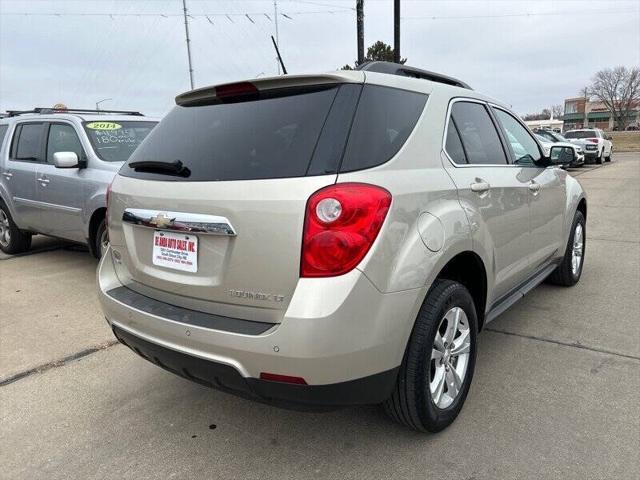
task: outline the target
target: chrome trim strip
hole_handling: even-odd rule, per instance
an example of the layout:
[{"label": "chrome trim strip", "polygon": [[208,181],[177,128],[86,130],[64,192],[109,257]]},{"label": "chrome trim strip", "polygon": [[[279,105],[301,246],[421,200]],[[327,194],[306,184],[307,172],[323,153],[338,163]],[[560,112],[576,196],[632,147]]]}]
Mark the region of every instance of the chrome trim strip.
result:
[{"label": "chrome trim strip", "polygon": [[75,214],[79,214],[83,211],[81,208],[73,207],[45,202],[37,201],[14,196],[13,198],[14,202],[23,204],[24,205],[33,206],[39,208],[55,209]]},{"label": "chrome trim strip", "polygon": [[122,221],[131,224],[155,229],[202,234],[228,236],[236,236],[237,234],[235,230],[227,218],[220,216],[180,212],[165,211],[131,208],[126,208],[123,214]]}]

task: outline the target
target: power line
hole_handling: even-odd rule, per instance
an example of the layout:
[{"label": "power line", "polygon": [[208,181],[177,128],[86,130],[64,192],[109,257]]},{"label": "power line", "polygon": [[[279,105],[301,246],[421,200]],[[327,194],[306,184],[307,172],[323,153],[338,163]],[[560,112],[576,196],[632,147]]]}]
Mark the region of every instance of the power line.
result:
[{"label": "power line", "polygon": [[[25,16],[68,17],[72,16],[81,17],[108,17],[112,18],[121,17],[161,17],[165,18],[174,17],[182,17],[184,13],[156,13],[140,12],[134,13],[100,12],[0,12],[0,16]],[[203,18],[210,17],[265,17],[270,19],[269,15],[273,14],[269,12],[246,12],[242,13],[234,12],[213,12],[209,13],[188,14],[189,18],[194,18],[199,17]],[[320,11],[309,11],[279,12],[278,15],[292,21],[292,15],[324,14],[351,13],[351,10],[324,10]]]}]

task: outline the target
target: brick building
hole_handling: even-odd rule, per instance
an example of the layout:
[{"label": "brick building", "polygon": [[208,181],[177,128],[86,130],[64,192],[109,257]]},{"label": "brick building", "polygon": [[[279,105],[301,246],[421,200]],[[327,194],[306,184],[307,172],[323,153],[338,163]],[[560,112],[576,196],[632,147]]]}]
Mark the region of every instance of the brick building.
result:
[{"label": "brick building", "polygon": [[[564,103],[564,114],[562,118],[564,122],[563,131],[578,128],[593,127],[610,131],[615,127],[615,123],[610,111],[603,102],[597,101],[591,101],[583,97],[567,98]],[[629,117],[629,124],[636,124],[640,123],[640,105],[636,105]]]}]

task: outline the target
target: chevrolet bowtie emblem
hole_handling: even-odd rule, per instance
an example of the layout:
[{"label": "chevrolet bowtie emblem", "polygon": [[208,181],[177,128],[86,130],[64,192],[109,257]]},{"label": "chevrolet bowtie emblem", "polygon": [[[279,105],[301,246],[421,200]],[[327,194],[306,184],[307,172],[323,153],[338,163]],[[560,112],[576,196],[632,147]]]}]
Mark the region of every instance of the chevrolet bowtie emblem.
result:
[{"label": "chevrolet bowtie emblem", "polygon": [[173,224],[175,219],[169,217],[164,213],[160,213],[155,216],[150,218],[148,223],[158,228],[165,228]]}]

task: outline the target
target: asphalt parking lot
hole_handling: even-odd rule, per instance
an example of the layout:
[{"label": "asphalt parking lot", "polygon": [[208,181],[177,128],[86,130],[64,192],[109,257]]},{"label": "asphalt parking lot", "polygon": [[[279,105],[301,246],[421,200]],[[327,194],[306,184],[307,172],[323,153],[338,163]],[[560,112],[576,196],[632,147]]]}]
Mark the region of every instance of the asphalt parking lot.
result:
[{"label": "asphalt parking lot", "polygon": [[84,249],[37,236],[33,253],[17,257],[0,256],[0,478],[108,478],[348,478],[557,479],[637,479],[640,462],[640,153],[617,153],[612,164],[574,170],[589,197],[586,264],[580,284],[571,289],[542,285],[488,327],[479,337],[479,357],[473,384],[462,414],[450,428],[437,435],[419,435],[390,422],[377,407],[354,408],[328,413],[300,413],[258,404],[193,384],[153,366],[115,342],[100,312],[95,289],[95,261]]}]

